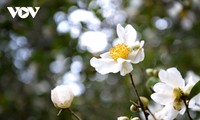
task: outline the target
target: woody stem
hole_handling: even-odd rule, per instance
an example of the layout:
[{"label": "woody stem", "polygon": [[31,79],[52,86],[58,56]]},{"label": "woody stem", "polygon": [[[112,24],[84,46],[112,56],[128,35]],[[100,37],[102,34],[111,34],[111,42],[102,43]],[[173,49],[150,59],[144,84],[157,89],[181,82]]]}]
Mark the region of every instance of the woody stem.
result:
[{"label": "woody stem", "polygon": [[144,106],[140,98],[137,90],[135,84],[133,80],[132,74],[130,72],[129,74],[133,88],[135,95],[136,95],[139,102],[141,108],[144,114],[146,120],[148,120],[148,113],[146,113]]},{"label": "woody stem", "polygon": [[189,118],[189,120],[192,120],[192,117],[190,115],[188,105],[185,98],[183,98],[183,101],[186,107],[186,111]]}]

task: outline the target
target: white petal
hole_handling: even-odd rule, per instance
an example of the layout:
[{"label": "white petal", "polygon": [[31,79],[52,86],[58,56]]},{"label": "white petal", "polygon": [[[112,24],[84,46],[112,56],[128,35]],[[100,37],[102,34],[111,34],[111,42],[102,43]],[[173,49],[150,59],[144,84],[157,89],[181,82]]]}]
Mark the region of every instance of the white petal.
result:
[{"label": "white petal", "polygon": [[57,90],[59,99],[63,102],[69,100],[74,97],[72,90],[66,85],[59,85],[61,86],[57,86]]},{"label": "white petal", "polygon": [[175,68],[171,68],[167,69],[165,72],[165,70],[161,70],[159,73],[159,77],[161,81],[169,85],[174,88],[177,88],[178,87],[182,89],[183,90],[185,85],[185,81],[182,77],[179,71]]},{"label": "white petal", "polygon": [[140,42],[140,47],[142,48],[143,47],[145,42],[143,41]]},{"label": "white petal", "polygon": [[143,48],[139,48],[139,49],[135,51],[134,49],[129,55],[128,59],[130,59],[133,64],[136,64],[144,60],[145,55],[144,54],[144,49]]},{"label": "white petal", "polygon": [[117,26],[117,34],[120,40],[120,41],[124,43],[125,39],[125,30],[119,23]]},{"label": "white petal", "polygon": [[54,104],[56,104],[60,103],[60,101],[58,97],[58,95],[55,89],[51,90],[51,99]]},{"label": "white petal", "polygon": [[166,105],[162,110],[156,113],[155,114],[156,118],[160,120],[160,119],[165,120],[172,120],[176,118],[179,112],[180,111],[175,110],[172,105]]},{"label": "white petal", "polygon": [[137,33],[135,29],[129,24],[125,27],[125,39],[124,43],[129,46],[131,46],[135,43],[137,35]]},{"label": "white petal", "polygon": [[102,58],[107,58],[111,59],[110,52],[107,52],[102,54],[99,56]]},{"label": "white petal", "polygon": [[173,93],[173,88],[164,83],[158,82],[160,83],[156,83],[153,88],[153,89],[156,93],[160,93],[168,95],[172,95]]},{"label": "white petal", "polygon": [[189,94],[196,82],[194,81],[193,80],[192,75],[191,77],[187,79],[187,83],[188,82],[183,91],[184,93]]},{"label": "white petal", "polygon": [[186,109],[185,105],[183,103],[181,110],[178,112],[182,115],[185,113]]},{"label": "white petal", "polygon": [[136,42],[132,45],[134,46],[130,46],[131,49],[134,49],[136,47],[142,48],[144,45],[144,41],[139,42],[141,41],[134,41]]},{"label": "white petal", "polygon": [[121,64],[122,62],[122,70],[121,68],[120,73],[123,77],[124,76],[129,73],[133,70],[132,64],[130,63],[131,61],[130,60],[126,60],[119,58],[118,59],[118,60]]},{"label": "white petal", "polygon": [[186,75],[185,79],[187,83],[191,80],[191,76],[192,77],[192,81],[196,82],[195,83],[199,81],[200,80],[200,76],[196,75],[193,71],[188,71],[186,74]]},{"label": "white petal", "polygon": [[200,93],[198,94],[192,98],[189,102],[189,108],[195,111],[200,111]]},{"label": "white petal", "polygon": [[116,73],[120,71],[122,67],[122,64],[121,64],[117,62],[112,59],[106,59],[102,58],[98,59],[93,57],[90,61],[91,66],[93,66],[97,72],[101,73],[101,74]]},{"label": "white petal", "polygon": [[[165,94],[155,93],[154,92],[151,96],[152,99],[156,102],[162,105],[165,105],[173,103],[173,96]],[[167,91],[166,90],[166,92],[167,92]]]},{"label": "white petal", "polygon": [[121,39],[117,38],[112,42],[112,46],[117,46],[115,45],[122,44],[123,43]]}]

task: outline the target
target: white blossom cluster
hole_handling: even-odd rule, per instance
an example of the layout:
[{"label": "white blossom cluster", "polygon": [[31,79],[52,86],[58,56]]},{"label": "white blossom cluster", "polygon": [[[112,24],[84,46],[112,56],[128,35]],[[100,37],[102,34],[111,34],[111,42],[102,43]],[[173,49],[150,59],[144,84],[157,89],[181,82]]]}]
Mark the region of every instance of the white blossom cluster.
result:
[{"label": "white blossom cluster", "polygon": [[[159,70],[158,76],[160,81],[156,83],[153,87],[154,92],[151,96],[152,100],[159,104],[163,106],[163,108],[157,112],[153,113],[147,118],[158,120],[172,120],[176,118],[178,114],[183,115],[187,110],[187,108],[193,110],[200,111],[200,93],[190,99],[187,98],[191,91],[193,87],[199,80],[195,78],[191,75],[185,81],[182,77],[180,72],[174,67],[164,70]],[[144,41],[137,41],[137,32],[131,25],[127,25],[124,29],[119,23],[117,26],[117,34],[119,39],[113,47],[107,52],[100,55],[100,58],[93,57],[90,61],[90,65],[94,67],[96,71],[102,74],[115,73],[120,72],[121,75],[124,76],[129,73],[133,70],[132,64],[136,64],[144,60],[145,54],[144,56],[144,51],[143,47],[144,45]],[[118,120],[129,120],[129,118],[125,116],[120,116],[122,117],[118,117]],[[138,117],[133,119],[139,119]]]},{"label": "white blossom cluster", "polygon": [[[154,84],[153,88],[153,92],[150,97],[156,103],[162,106],[161,109],[151,113],[149,107],[148,109],[149,100],[144,97],[138,96],[140,104],[133,104],[131,108],[131,112],[138,110],[139,107],[143,112],[146,119],[155,120],[172,120],[176,118],[179,114],[182,115],[187,112],[189,118],[192,119],[190,115],[190,110],[196,111],[200,111],[200,93],[195,94],[192,98],[189,98],[191,92],[194,86],[199,82],[200,78],[193,74],[189,73],[185,79],[184,79],[179,71],[174,67],[163,70],[159,70],[158,75],[158,81]],[[137,41],[137,31],[129,24],[124,28],[118,23],[117,30],[118,40],[110,50],[100,55],[100,58],[93,57],[90,61],[91,66],[95,68],[95,70],[101,74],[116,73],[120,72],[122,76],[129,74],[132,72],[133,68],[132,64],[136,64],[144,60],[145,54],[144,56],[144,51],[143,47],[144,45],[144,41]],[[69,87],[65,85],[61,85],[54,88],[51,92],[51,99],[54,104],[57,108],[65,109],[70,107],[74,97],[74,95]],[[119,120],[139,120],[143,117],[131,117],[130,119],[126,116],[121,116],[116,119]],[[150,113],[147,116],[146,112]]]}]

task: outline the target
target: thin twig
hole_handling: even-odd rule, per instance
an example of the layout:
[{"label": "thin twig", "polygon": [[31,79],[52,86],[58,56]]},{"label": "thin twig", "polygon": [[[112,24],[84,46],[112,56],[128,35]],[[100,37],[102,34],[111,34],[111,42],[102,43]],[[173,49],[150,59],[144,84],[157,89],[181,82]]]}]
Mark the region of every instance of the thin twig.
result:
[{"label": "thin twig", "polygon": [[77,115],[69,108],[66,109],[78,120],[81,120],[81,118]]},{"label": "thin twig", "polygon": [[135,85],[133,79],[132,75],[133,74],[129,73],[130,79],[131,77],[131,82],[134,89],[135,95],[136,95],[139,102],[141,108],[143,112],[146,119],[147,120],[148,120],[148,115],[145,111],[144,105],[143,104],[140,98]]},{"label": "thin twig", "polygon": [[188,105],[185,98],[183,98],[183,101],[186,107],[186,111],[188,116],[190,120],[193,120],[191,116],[190,115]]},{"label": "thin twig", "polygon": [[155,116],[147,106],[147,109],[154,119],[155,120],[157,120]]}]

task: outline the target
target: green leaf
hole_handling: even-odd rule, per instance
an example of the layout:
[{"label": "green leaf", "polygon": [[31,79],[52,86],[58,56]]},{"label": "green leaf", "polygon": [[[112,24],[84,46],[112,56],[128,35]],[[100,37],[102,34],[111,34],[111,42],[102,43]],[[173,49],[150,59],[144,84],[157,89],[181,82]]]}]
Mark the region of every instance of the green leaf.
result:
[{"label": "green leaf", "polygon": [[200,93],[200,79],[193,87],[189,95],[189,97],[190,99]]},{"label": "green leaf", "polygon": [[147,80],[146,85],[146,86],[150,88],[151,87],[152,87],[158,82],[159,82],[158,78],[154,77],[151,77]]}]

